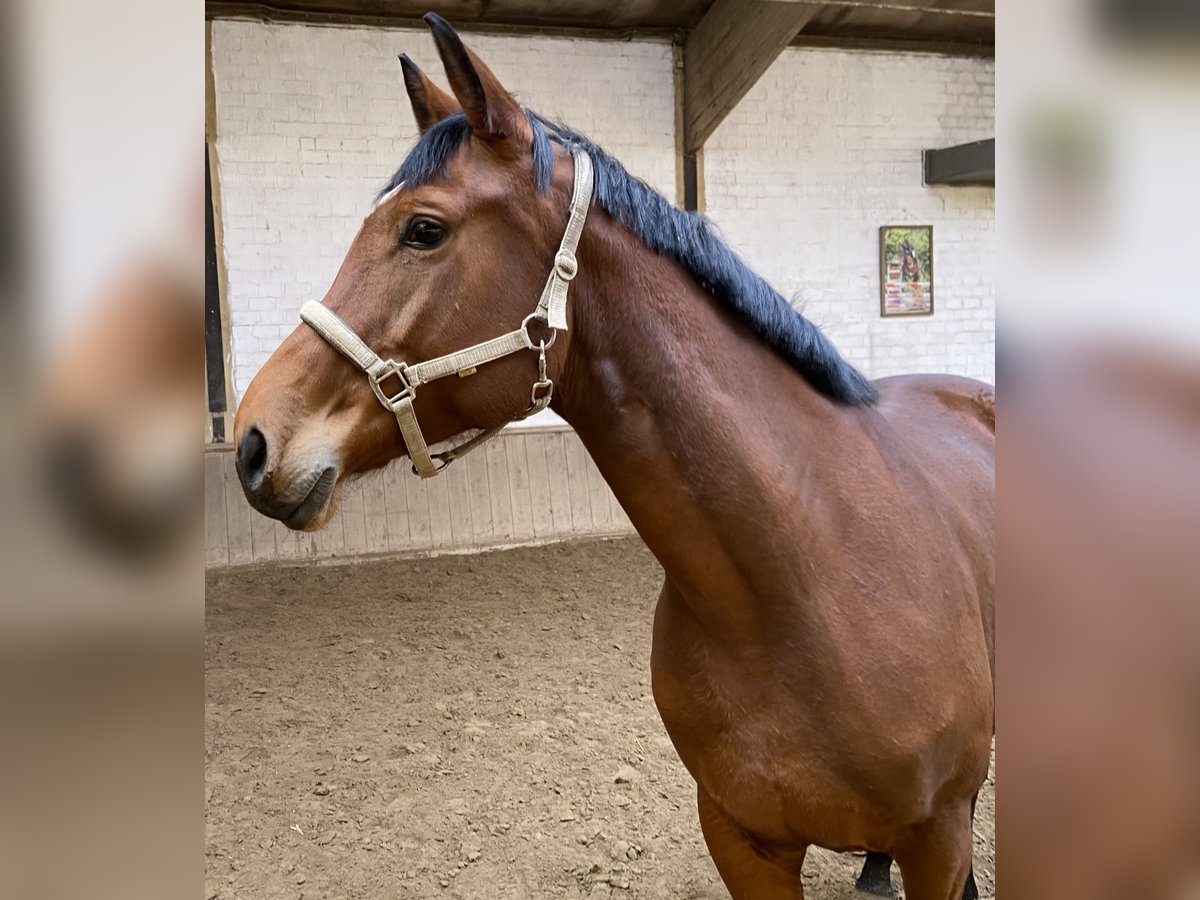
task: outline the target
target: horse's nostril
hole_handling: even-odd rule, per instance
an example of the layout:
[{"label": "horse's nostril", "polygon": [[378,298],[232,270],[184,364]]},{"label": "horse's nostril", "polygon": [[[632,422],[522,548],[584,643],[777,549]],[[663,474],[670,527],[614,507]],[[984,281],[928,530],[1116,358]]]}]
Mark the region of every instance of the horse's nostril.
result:
[{"label": "horse's nostril", "polygon": [[73,430],[57,435],[48,445],[46,455],[46,472],[53,488],[59,496],[77,502],[83,500],[93,485],[96,465],[96,446],[92,436],[81,430]]},{"label": "horse's nostril", "polygon": [[265,473],[268,454],[267,442],[261,431],[256,427],[251,427],[243,437],[238,448],[237,455],[238,470],[244,486],[252,490],[256,490],[261,486]]}]

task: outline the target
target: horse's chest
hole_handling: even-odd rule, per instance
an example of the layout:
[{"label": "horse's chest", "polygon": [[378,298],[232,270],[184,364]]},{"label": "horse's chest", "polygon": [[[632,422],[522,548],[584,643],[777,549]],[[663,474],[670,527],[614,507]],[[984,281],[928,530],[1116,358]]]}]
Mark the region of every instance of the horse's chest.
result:
[{"label": "horse's chest", "polygon": [[699,785],[734,822],[766,843],[789,844],[804,836],[803,843],[814,842],[829,846],[856,846],[862,838],[858,810],[844,802],[848,790],[819,739],[808,737],[808,730],[801,722],[776,720],[768,713],[728,718],[730,710],[720,698],[698,692],[690,702],[678,702],[679,691],[668,686],[673,680],[663,672],[656,672],[656,694],[661,716],[679,756]]},{"label": "horse's chest", "polygon": [[810,808],[825,804],[828,798],[845,794],[834,787],[839,777],[825,758],[825,743],[800,710],[763,702],[752,695],[770,689],[764,684],[741,684],[729,673],[698,666],[704,648],[681,646],[678,632],[665,640],[657,633],[652,663],[655,698],[662,720],[682,762],[702,788],[733,818],[748,830],[779,841],[795,835],[795,823],[810,820],[830,821],[829,810]]},{"label": "horse's chest", "polygon": [[[791,681],[768,659],[740,659],[730,656],[665,593],[656,616],[652,668],[655,700],[668,733],[682,762],[705,792],[743,829],[763,839],[764,844],[812,843],[835,848],[865,847],[868,799],[854,775],[854,765],[846,756],[864,743],[863,735],[829,709],[832,688],[814,679],[811,694]],[[844,706],[846,697],[839,693],[837,707]]]}]

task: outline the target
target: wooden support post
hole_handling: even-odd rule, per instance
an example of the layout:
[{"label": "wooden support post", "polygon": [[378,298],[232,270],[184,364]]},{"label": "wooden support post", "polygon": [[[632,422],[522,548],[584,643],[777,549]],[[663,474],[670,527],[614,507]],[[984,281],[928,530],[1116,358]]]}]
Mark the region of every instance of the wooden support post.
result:
[{"label": "wooden support post", "polygon": [[704,197],[704,179],[703,152],[702,148],[693,153],[687,153],[684,148],[683,45],[676,42],[674,50],[675,125],[676,175],[676,205],[683,210],[703,212],[705,208]]},{"label": "wooden support post", "polygon": [[684,114],[683,97],[683,45],[678,39],[673,45],[674,128],[675,143],[676,207],[688,209],[685,180],[685,155],[683,143]]},{"label": "wooden support post", "polygon": [[703,147],[695,153],[682,156],[683,200],[682,205],[685,210],[701,212],[705,211]]},{"label": "wooden support post", "polygon": [[688,211],[699,211],[699,203],[697,181],[697,158],[695,154],[683,156],[682,163],[683,189],[683,208]]},{"label": "wooden support post", "polygon": [[206,252],[205,267],[206,325],[206,371],[208,398],[205,426],[205,441],[219,443],[229,440],[234,404],[227,274],[224,263],[223,237],[217,155],[217,126],[215,84],[212,54],[212,22],[205,22],[205,86],[206,90],[205,121]]},{"label": "wooden support post", "polygon": [[717,0],[685,40],[683,47],[683,152],[685,156],[695,154],[742,97],[746,94],[782,51],[820,10],[822,4],[784,0]]}]

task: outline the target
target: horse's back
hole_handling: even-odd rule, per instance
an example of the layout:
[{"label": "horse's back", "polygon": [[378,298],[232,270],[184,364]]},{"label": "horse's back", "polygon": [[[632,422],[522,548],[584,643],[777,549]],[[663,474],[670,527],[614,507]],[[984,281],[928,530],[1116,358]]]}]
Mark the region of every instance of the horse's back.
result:
[{"label": "horse's back", "polygon": [[934,374],[892,376],[875,381],[880,396],[879,409],[894,425],[921,414],[943,421],[961,420],[964,426],[971,425],[981,426],[994,438],[996,418],[995,388],[985,382],[961,376]]},{"label": "horse's back", "polygon": [[947,488],[956,485],[968,490],[974,487],[985,491],[989,507],[994,489],[996,407],[994,387],[982,381],[951,375],[904,375],[881,379],[875,382],[880,396],[876,409],[880,417],[874,428],[877,445],[882,453],[897,463],[904,459],[927,475],[931,483]]},{"label": "horse's back", "polygon": [[995,388],[985,382],[953,375],[901,375],[878,380],[879,401],[876,410],[880,417],[873,428],[877,449],[897,468],[919,472],[923,494],[910,499],[948,511],[957,509],[988,534],[989,543],[994,532],[995,437],[996,413]]}]

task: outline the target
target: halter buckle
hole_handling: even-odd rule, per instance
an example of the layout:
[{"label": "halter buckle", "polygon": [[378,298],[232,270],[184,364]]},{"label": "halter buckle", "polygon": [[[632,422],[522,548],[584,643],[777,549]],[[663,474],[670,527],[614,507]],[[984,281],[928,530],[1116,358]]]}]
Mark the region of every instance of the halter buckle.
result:
[{"label": "halter buckle", "polygon": [[[387,360],[383,369],[376,373],[368,373],[368,377],[371,388],[384,407],[390,410],[394,410],[395,406],[406,398],[411,400],[415,395],[415,388],[411,383],[407,375],[408,365],[402,362],[398,363],[392,360]],[[391,395],[385,388],[383,382],[392,377],[398,378],[401,386],[400,390]]]},{"label": "halter buckle", "polygon": [[561,279],[568,282],[574,279],[578,271],[578,262],[573,252],[565,248],[560,248],[555,257],[554,264],[555,271]]}]

